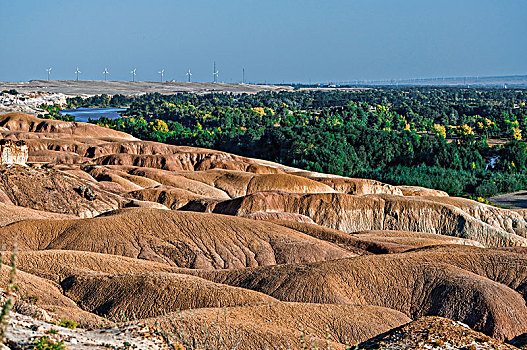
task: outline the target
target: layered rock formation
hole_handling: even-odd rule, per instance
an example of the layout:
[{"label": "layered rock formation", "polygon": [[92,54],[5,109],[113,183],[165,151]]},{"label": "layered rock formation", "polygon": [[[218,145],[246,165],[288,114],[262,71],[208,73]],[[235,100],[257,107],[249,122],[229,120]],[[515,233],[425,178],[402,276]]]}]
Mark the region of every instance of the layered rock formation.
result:
[{"label": "layered rock formation", "polygon": [[15,164],[20,165],[26,165],[28,158],[28,148],[25,141],[18,141],[8,140],[2,139],[4,140],[0,140],[0,155],[1,153],[0,165],[11,165]]},{"label": "layered rock formation", "polygon": [[517,213],[492,207],[471,201],[447,197],[410,197],[387,195],[377,195],[355,196],[341,193],[329,194],[303,194],[280,192],[262,192],[226,201],[212,203],[211,212],[223,214],[245,216],[260,212],[281,212],[305,215],[320,225],[348,232],[367,230],[399,230],[414,231],[453,236],[475,240],[486,246],[527,246],[527,239],[517,234],[515,229],[527,226],[525,220]]}]

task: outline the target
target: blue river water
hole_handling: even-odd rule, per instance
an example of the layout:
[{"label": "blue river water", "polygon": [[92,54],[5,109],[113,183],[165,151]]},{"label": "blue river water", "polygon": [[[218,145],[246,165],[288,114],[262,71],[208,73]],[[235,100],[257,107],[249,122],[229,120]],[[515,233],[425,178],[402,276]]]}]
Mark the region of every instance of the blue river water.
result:
[{"label": "blue river water", "polygon": [[96,120],[100,118],[105,117],[111,119],[116,119],[120,117],[120,112],[126,111],[126,108],[86,108],[82,108],[61,110],[60,113],[64,115],[67,114],[71,115],[75,117],[75,121],[82,122],[88,122],[89,119]]}]

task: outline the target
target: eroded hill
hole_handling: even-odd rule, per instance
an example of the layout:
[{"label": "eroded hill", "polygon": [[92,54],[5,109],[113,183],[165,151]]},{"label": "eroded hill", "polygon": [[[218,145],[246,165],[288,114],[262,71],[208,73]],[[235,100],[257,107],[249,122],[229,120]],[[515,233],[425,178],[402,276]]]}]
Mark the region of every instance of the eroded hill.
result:
[{"label": "eroded hill", "polygon": [[[301,348],[308,337],[310,346],[343,349],[350,345],[398,342],[390,349],[420,341],[420,329],[432,326],[431,341],[443,337],[465,344],[480,336],[489,348],[513,348],[500,342],[521,338],[527,332],[526,217],[520,212],[497,208],[465,199],[448,197],[444,192],[421,188],[393,186],[375,181],[315,173],[218,151],[137,140],[129,135],[93,125],[40,119],[17,113],[0,116],[1,138],[24,140],[29,148],[28,166],[0,166],[0,242],[10,249],[17,238],[19,271],[17,310],[48,321],[69,318],[86,327],[113,326],[117,320],[127,319],[165,332],[165,341],[190,348],[205,347],[249,349],[271,347]],[[461,338],[458,323],[447,322],[462,322],[486,336],[471,331]],[[207,334],[221,335],[222,342],[213,345]],[[2,284],[6,284],[8,267],[2,267]]]}]

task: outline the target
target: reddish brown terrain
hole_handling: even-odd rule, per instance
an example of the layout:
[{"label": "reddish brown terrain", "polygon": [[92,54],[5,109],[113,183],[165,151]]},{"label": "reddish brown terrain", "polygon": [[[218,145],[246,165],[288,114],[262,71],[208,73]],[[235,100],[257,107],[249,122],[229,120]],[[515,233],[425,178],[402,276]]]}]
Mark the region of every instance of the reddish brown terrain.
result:
[{"label": "reddish brown terrain", "polygon": [[[398,349],[411,348],[515,349],[524,346],[527,335],[527,217],[523,212],[497,208],[430,189],[383,184],[377,181],[314,173],[218,151],[137,140],[129,135],[89,124],[47,120],[20,113],[0,115],[1,138],[24,141],[30,150],[27,165],[0,165],[0,242],[8,252],[17,246],[16,298],[11,333],[14,338],[24,316],[45,323],[73,320],[82,328],[96,330],[102,327],[139,327],[149,343],[141,348],[162,348],[169,345],[192,349],[240,349],[291,348],[346,349],[350,347]],[[10,267],[3,265],[0,276],[3,291],[7,284]]]}]

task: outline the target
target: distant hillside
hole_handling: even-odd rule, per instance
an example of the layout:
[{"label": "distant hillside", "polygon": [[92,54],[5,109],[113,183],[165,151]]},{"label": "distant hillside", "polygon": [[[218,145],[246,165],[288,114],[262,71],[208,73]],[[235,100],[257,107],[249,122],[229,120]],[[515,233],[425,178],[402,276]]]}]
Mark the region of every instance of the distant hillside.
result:
[{"label": "distant hillside", "polygon": [[369,80],[333,82],[329,85],[344,86],[350,85],[353,86],[434,86],[482,87],[493,88],[527,88],[527,75],[513,75],[511,76],[486,76],[480,77],[476,76],[458,77],[444,77],[426,78],[404,79]]},{"label": "distant hillside", "polygon": [[157,92],[163,94],[171,94],[187,92],[200,94],[213,92],[230,93],[255,93],[263,91],[279,91],[292,90],[292,87],[283,86],[267,85],[233,84],[198,82],[178,82],[172,81],[162,82],[140,81],[133,82],[129,81],[84,81],[62,80],[32,80],[28,82],[0,82],[0,91],[15,89],[16,90],[24,93],[38,91],[43,91],[53,93],[62,93],[69,96],[91,95],[104,94],[113,95],[117,94],[128,95],[137,95]]}]

